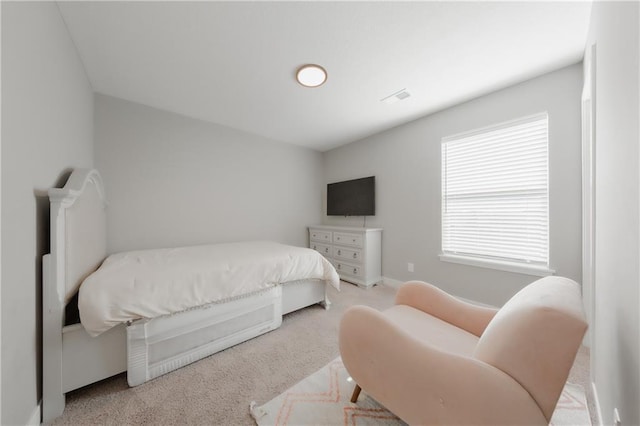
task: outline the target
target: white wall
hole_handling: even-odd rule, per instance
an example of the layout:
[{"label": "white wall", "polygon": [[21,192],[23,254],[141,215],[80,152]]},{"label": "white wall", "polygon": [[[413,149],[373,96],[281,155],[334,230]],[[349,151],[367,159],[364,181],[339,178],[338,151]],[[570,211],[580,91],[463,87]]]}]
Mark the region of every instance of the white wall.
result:
[{"label": "white wall", "polygon": [[640,268],[638,260],[640,256],[640,148],[640,100],[639,91],[640,59],[639,4],[635,2],[593,2],[588,47],[596,43],[595,148],[596,203],[595,222],[595,325],[594,342],[591,353],[594,369],[593,374],[604,424],[613,424],[613,409],[618,407],[623,425],[640,425],[640,325],[639,306]]},{"label": "white wall", "polygon": [[2,424],[26,424],[36,411],[41,393],[41,255],[49,250],[49,225],[47,189],[65,181],[65,170],[74,167],[91,167],[93,155],[93,96],[89,82],[55,3],[18,3],[2,2],[2,144],[1,187],[2,319]]},{"label": "white wall", "polygon": [[108,250],[112,252],[124,250],[243,240],[267,239],[303,246],[307,244],[307,225],[321,222],[322,154],[313,150],[276,142],[232,129],[102,95],[95,95],[95,116],[96,164],[104,179],[108,201]]},{"label": "white wall", "polygon": [[[376,175],[376,217],[367,217],[367,226],[383,227],[383,276],[398,280],[421,279],[432,283],[460,296],[490,304],[501,305],[518,290],[538,277],[443,262],[438,259],[441,248],[441,164],[441,137],[544,111],[549,113],[550,151],[550,263],[557,273],[581,281],[581,150],[580,99],[582,84],[582,67],[577,64],[482,97],[325,153],[325,182]],[[347,218],[325,217],[325,223],[363,225],[363,217]],[[415,273],[407,272],[407,262],[415,263]],[[403,108],[400,101],[389,108]]]},{"label": "white wall", "polygon": [[[2,379],[2,368],[1,370],[2,362],[1,349],[2,345],[1,330],[1,314],[2,310],[1,295],[2,282],[1,278],[2,272],[1,263],[2,265],[1,247],[1,243],[0,244],[0,423],[2,418],[2,385],[1,387]],[[1,174],[1,136],[0,139],[0,193],[1,191],[1,181],[2,183]],[[2,114],[1,101],[0,104],[0,129],[2,129]],[[1,66],[0,69],[0,94],[2,93],[1,74]],[[0,24],[1,26],[2,12],[2,8],[0,4]],[[0,221],[0,242],[1,242],[1,219]],[[2,34],[0,30],[0,46],[2,39]],[[0,213],[1,211],[1,197],[0,195]]]}]

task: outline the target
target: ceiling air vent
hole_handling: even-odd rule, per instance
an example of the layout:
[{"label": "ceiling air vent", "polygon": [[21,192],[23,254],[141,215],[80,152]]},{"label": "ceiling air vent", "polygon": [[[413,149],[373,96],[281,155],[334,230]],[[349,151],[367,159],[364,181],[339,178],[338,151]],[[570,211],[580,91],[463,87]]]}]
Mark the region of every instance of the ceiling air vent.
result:
[{"label": "ceiling air vent", "polygon": [[407,99],[410,95],[411,94],[405,90],[407,89],[402,89],[380,100],[383,102],[390,104],[394,103],[400,100]]}]

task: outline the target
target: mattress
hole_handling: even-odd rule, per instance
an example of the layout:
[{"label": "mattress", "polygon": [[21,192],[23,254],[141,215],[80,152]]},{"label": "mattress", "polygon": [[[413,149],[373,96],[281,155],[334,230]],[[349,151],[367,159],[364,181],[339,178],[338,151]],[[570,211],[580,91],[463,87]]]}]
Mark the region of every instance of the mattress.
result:
[{"label": "mattress", "polygon": [[265,241],[260,241],[125,252],[109,256],[95,272],[85,279],[80,288],[78,304],[82,324],[90,335],[95,336],[121,323],[170,315],[213,303],[228,302],[246,295],[262,291],[286,282],[307,279],[321,279],[339,289],[339,277],[332,265],[315,250]]}]

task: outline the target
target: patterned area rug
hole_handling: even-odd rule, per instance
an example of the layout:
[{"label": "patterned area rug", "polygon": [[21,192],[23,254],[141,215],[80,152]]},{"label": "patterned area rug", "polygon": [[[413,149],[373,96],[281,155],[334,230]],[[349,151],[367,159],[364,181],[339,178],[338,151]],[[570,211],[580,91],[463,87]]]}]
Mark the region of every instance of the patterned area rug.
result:
[{"label": "patterned area rug", "polygon": [[[306,425],[406,425],[402,421],[371,398],[363,390],[356,405],[349,402],[354,385],[339,357],[329,364],[262,406],[256,406],[255,401],[250,404],[251,414],[258,426],[285,425],[295,426]],[[581,386],[568,383],[564,389],[551,421],[552,426],[583,426],[591,424],[584,391]]]}]

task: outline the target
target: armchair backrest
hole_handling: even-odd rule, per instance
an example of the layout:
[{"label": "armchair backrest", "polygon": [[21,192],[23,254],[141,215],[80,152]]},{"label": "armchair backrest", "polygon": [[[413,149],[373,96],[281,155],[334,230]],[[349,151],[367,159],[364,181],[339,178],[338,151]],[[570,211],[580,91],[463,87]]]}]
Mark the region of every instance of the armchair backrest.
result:
[{"label": "armchair backrest", "polygon": [[489,324],[480,338],[474,353],[474,357],[499,369],[509,375],[522,385],[536,401],[548,421],[551,417],[563,388],[587,327],[584,317],[580,287],[577,283],[569,279],[560,277],[544,277],[527,286],[511,298],[498,312]]}]

